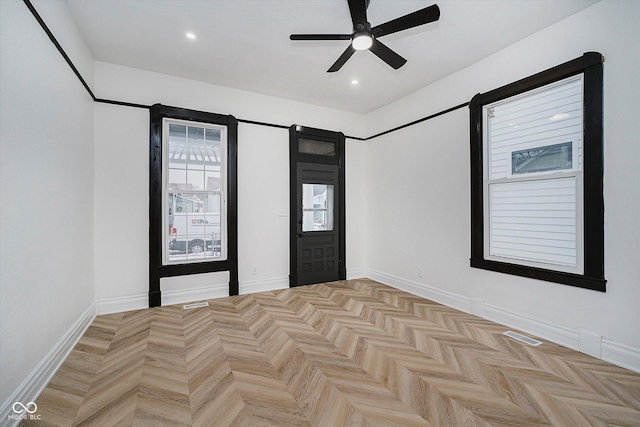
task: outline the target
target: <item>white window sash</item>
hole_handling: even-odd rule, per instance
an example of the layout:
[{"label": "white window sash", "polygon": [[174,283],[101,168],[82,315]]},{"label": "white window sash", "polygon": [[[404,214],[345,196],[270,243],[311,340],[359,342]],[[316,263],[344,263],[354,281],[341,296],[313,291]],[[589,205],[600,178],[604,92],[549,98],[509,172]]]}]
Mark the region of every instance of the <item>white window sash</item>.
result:
[{"label": "white window sash", "polygon": [[[538,143],[541,146],[552,145],[559,142],[572,142],[572,169],[555,170],[516,174],[512,173],[511,154],[506,157],[508,173],[502,173],[502,177],[491,179],[491,150],[492,144],[488,117],[495,107],[512,102],[529,102],[528,98],[537,99],[546,91],[578,80],[583,83],[582,75],[578,75],[528,92],[485,105],[483,109],[483,169],[484,251],[484,258],[488,260],[569,273],[583,274],[584,268],[583,261],[584,257],[583,232],[583,176],[580,155],[581,157],[582,125],[580,129],[580,139],[568,141],[561,139]],[[575,189],[575,197],[573,201],[575,205],[575,265],[565,265],[561,262],[555,263],[548,260],[543,262],[517,258],[516,254],[518,242],[514,244],[513,254],[509,256],[500,256],[492,255],[491,247],[494,230],[491,229],[493,216],[491,209],[491,189],[503,184],[528,183],[535,183],[550,180],[570,179],[574,179]],[[506,236],[506,239],[521,240],[516,237],[514,232],[514,236]]]},{"label": "white window sash", "polygon": [[[177,119],[163,118],[162,145],[162,230],[162,261],[163,265],[187,264],[217,261],[223,261],[227,259],[228,243],[227,218],[227,162],[228,150],[227,127],[219,125]],[[168,146],[169,126],[172,124],[194,127],[200,127],[220,131],[221,150],[220,167],[220,187],[219,191],[195,190],[180,190],[180,194],[207,195],[220,195],[220,256],[189,259],[169,260],[169,241],[171,237],[169,233],[168,202],[169,193],[179,192],[168,188],[169,180],[169,153]]]},{"label": "white window sash", "polygon": [[[583,241],[583,188],[582,177],[583,175],[581,171],[575,171],[552,174],[547,174],[542,177],[538,176],[534,177],[523,177],[516,179],[485,180],[483,189],[484,197],[483,203],[484,215],[484,257],[488,260],[508,263],[563,272],[579,274],[583,274],[584,270],[583,259],[584,248]],[[539,262],[503,256],[496,256],[491,254],[491,247],[492,231],[491,227],[492,215],[490,208],[490,186],[494,184],[526,182],[539,182],[545,180],[563,179],[572,177],[575,181],[575,225],[574,229],[576,238],[575,242],[576,248],[575,256],[576,260],[576,266],[563,265],[547,262]]]}]

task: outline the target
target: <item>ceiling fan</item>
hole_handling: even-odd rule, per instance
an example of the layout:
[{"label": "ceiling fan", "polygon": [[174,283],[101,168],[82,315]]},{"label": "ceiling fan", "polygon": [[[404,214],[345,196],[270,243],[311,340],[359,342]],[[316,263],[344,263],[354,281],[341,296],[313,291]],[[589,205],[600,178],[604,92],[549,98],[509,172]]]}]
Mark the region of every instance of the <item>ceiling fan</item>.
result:
[{"label": "ceiling fan", "polygon": [[328,72],[337,72],[357,50],[369,50],[393,68],[398,69],[408,61],[382,43],[377,39],[383,36],[418,26],[439,20],[440,12],[438,5],[433,5],[374,27],[368,22],[366,13],[370,0],[347,0],[353,24],[353,34],[292,34],[289,39],[294,40],[348,40],[352,42],[334,64],[329,68]]}]

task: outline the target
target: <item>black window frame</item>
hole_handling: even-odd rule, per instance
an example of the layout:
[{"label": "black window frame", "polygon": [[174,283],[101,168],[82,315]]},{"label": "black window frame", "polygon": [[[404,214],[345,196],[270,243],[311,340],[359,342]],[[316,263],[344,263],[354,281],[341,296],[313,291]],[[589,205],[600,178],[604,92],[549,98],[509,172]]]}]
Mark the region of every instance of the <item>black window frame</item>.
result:
[{"label": "black window frame", "polygon": [[[161,306],[160,278],[223,271],[229,271],[229,295],[238,295],[239,288],[238,279],[237,174],[237,134],[238,122],[236,118],[230,115],[224,115],[169,106],[157,104],[150,107],[150,133],[149,186],[149,307]],[[162,242],[163,235],[162,226],[163,170],[162,157],[163,118],[175,119],[226,126],[227,130],[227,256],[225,260],[209,260],[179,264],[163,265]]]},{"label": "black window frame", "polygon": [[[470,266],[476,268],[574,286],[582,288],[606,292],[606,280],[604,276],[604,243],[603,148],[603,56],[597,52],[587,52],[580,57],[523,79],[488,92],[475,95],[469,104],[470,112],[471,208],[471,251]],[[578,74],[583,74],[584,83],[583,116],[583,259],[584,270],[582,274],[570,273],[486,259],[484,255],[484,240],[485,236],[483,180],[483,106],[519,94],[541,87]]]}]

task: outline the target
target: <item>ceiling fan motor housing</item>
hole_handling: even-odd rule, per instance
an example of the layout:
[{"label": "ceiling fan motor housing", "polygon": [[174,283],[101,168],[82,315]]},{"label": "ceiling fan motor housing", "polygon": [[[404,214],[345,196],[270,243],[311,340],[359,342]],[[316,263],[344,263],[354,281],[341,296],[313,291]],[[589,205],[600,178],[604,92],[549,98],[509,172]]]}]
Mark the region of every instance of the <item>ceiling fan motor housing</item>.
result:
[{"label": "ceiling fan motor housing", "polygon": [[360,32],[353,33],[352,41],[352,45],[355,50],[365,50],[369,49],[372,45],[373,41],[373,35],[369,32],[364,31]]}]

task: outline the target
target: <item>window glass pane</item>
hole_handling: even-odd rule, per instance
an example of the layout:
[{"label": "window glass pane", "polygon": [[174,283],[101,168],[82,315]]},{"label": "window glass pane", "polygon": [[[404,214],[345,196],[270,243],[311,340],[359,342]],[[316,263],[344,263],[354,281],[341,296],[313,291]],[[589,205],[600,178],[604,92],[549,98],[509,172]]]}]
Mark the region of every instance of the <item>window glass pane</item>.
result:
[{"label": "window glass pane", "polygon": [[[543,157],[555,165],[535,171],[525,169],[521,172],[516,170],[512,155],[516,153],[524,153],[565,144],[570,141],[571,169],[581,170],[583,103],[582,78],[578,75],[552,85],[527,92],[495,103],[485,107],[488,145],[488,179],[505,178],[515,174],[567,169],[563,167],[556,167],[559,156],[552,160],[550,150]],[[541,157],[537,162],[541,165],[543,161]]]},{"label": "window glass pane", "polygon": [[204,166],[205,160],[204,139],[205,129],[189,126],[188,129],[187,148],[188,152],[187,177],[187,181],[188,189],[193,190],[204,190]]},{"label": "window glass pane", "polygon": [[[485,254],[502,262],[506,258],[510,262],[542,268],[581,273],[581,239],[578,220],[579,204],[582,199],[579,185],[581,166],[583,91],[582,76],[578,75],[484,106],[487,131],[487,176],[484,193],[487,216],[485,220]],[[552,177],[554,171],[567,171],[564,177]]]},{"label": "window glass pane", "polygon": [[206,190],[209,191],[219,191],[221,190],[220,183],[220,173],[219,171],[217,172],[205,172],[206,182]]},{"label": "window glass pane", "polygon": [[333,230],[333,207],[334,185],[312,184],[303,184],[303,198],[302,202],[303,214],[303,223],[302,231],[328,231]]},{"label": "window glass pane", "polygon": [[204,172],[201,170],[196,170],[189,168],[187,172],[187,184],[188,190],[203,190],[204,176]]},{"label": "window glass pane", "polygon": [[176,169],[170,168],[168,172],[169,172],[168,179],[168,188],[171,190],[187,190],[186,177],[186,171],[184,167],[181,169]]},{"label": "window glass pane", "polygon": [[168,188],[185,190],[187,189],[186,166],[187,155],[186,148],[186,126],[171,124],[169,127],[168,154],[167,153],[168,167]]},{"label": "window glass pane", "polygon": [[205,138],[207,142],[218,142],[218,144],[221,140],[221,132],[220,130],[210,129],[205,129]]},{"label": "window glass pane", "polygon": [[206,129],[206,138],[204,144],[204,183],[206,191],[217,191],[221,190],[220,184],[221,162],[221,150],[220,131],[215,131],[210,129]]},{"label": "window glass pane", "polygon": [[219,257],[221,253],[221,223],[220,219],[221,207],[221,194],[210,194],[206,195],[182,193],[169,193],[168,205],[168,223],[169,229],[168,260],[172,262],[189,261],[214,257]]},{"label": "window glass pane", "polygon": [[577,193],[575,177],[534,180],[527,181],[494,183],[489,186],[489,210],[491,214],[489,228],[490,255],[518,260],[577,267],[577,208],[576,203]]},{"label": "window glass pane", "polygon": [[180,124],[169,122],[164,142],[166,161],[164,172],[165,194],[164,222],[166,227],[164,263],[174,264],[186,262],[209,261],[216,258],[224,259],[226,252],[222,246],[226,235],[222,225],[225,216],[223,193],[225,189],[224,165],[226,142],[222,140],[226,135],[223,130],[209,127],[205,124]]},{"label": "window glass pane", "polygon": [[518,174],[557,170],[572,169],[572,142],[557,144],[544,147],[538,147],[526,150],[516,151],[512,153],[512,174]]},{"label": "window glass pane", "polygon": [[336,156],[335,146],[334,142],[323,141],[300,138],[299,141],[299,153],[318,155],[327,156]]}]

